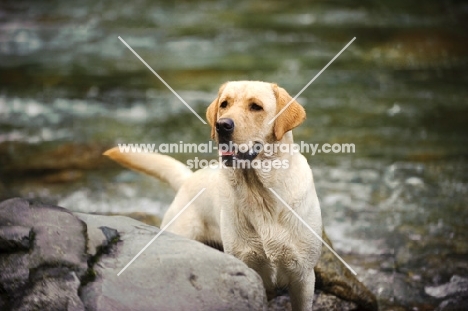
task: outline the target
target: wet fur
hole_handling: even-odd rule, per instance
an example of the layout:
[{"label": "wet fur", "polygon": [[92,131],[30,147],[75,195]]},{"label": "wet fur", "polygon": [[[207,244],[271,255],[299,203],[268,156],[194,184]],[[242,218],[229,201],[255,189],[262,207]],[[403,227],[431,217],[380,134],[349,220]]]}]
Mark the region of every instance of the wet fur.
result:
[{"label": "wet fur", "polygon": [[[258,169],[206,168],[189,174],[180,162],[163,155],[122,154],[115,148],[105,153],[112,159],[132,169],[146,173],[168,182],[178,192],[173,202],[163,218],[162,228],[203,188],[207,189],[166,229],[171,232],[212,245],[222,245],[225,252],[234,255],[256,271],[261,276],[269,298],[273,297],[277,288],[287,287],[290,293],[293,310],[312,310],[315,279],[314,268],[321,254],[321,243],[273,194],[268,188],[272,188],[320,235],[322,231],[320,209],[311,171],[305,158],[299,154],[277,153],[271,156],[260,153],[256,159],[263,161],[276,159],[290,161],[289,169],[272,169],[269,173]],[[295,100],[271,125],[267,123],[293,99],[286,91],[275,84],[255,81],[227,82],[220,87],[217,98],[208,107],[206,116],[211,128],[211,137],[217,141],[216,121],[220,118],[231,118],[236,123],[232,139],[237,144],[258,140],[268,143],[293,144],[292,130],[306,119],[304,110]],[[261,112],[248,110],[251,102],[256,102],[264,108]],[[219,108],[223,101],[229,102],[226,108]]]}]

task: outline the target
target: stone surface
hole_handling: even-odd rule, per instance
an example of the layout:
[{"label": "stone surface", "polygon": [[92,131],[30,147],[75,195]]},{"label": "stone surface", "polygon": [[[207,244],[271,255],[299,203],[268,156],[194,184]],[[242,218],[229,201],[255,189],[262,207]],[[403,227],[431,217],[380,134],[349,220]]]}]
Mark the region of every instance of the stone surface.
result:
[{"label": "stone surface", "polygon": [[260,277],[239,260],[197,242],[164,233],[125,271],[120,276],[116,275],[160,230],[129,218],[120,216],[101,216],[82,214],[75,215],[62,208],[15,198],[0,203],[0,289],[0,310],[114,310],[263,310],[265,303],[265,295]]},{"label": "stone surface", "polygon": [[[0,202],[0,310],[77,310],[97,311],[142,310],[265,310],[290,310],[290,302],[287,293],[283,293],[267,304],[261,279],[254,271],[235,258],[197,242],[164,232],[119,276],[119,272],[161,231],[157,228],[123,216],[103,216],[70,212],[66,209],[46,203],[31,202],[25,199],[15,198]],[[372,310],[373,295],[353,276],[347,275],[335,258],[330,258],[325,250],[316,276],[323,290],[316,290],[314,310]]]},{"label": "stone surface", "polygon": [[434,310],[436,311],[464,311],[468,310],[468,301],[467,297],[454,297],[445,300],[441,302],[439,306]]},{"label": "stone surface", "polygon": [[[341,299],[335,296],[325,293],[321,291],[316,291],[314,297],[313,311],[325,311],[336,310],[343,311],[360,310],[355,303]],[[268,311],[291,311],[291,305],[289,296],[285,295],[282,295],[275,298],[268,302]]]},{"label": "stone surface", "polygon": [[430,296],[439,299],[443,299],[440,303],[436,309],[436,311],[441,311],[468,310],[468,278],[462,277],[457,275],[453,275],[448,283],[446,283],[436,286],[425,286],[425,293]]},{"label": "stone surface", "polygon": [[433,297],[439,298],[443,298],[451,296],[458,294],[465,294],[468,298],[468,278],[461,277],[457,275],[453,275],[448,283],[437,286],[429,286],[425,287],[425,293]]},{"label": "stone surface", "polygon": [[[318,264],[315,270],[318,281],[316,288],[324,291],[323,295],[317,296],[315,300],[329,307],[324,307],[324,310],[345,310],[348,305],[354,306],[358,306],[363,310],[378,310],[378,305],[375,295],[361,282],[352,274],[349,271],[325,246],[322,249],[322,254]],[[127,214],[121,214],[153,226],[160,224],[160,220],[153,216],[143,213],[129,213]],[[280,295],[274,300],[269,302],[269,306],[270,310],[290,310],[289,297]],[[322,236],[327,243],[332,244],[325,231],[323,231]],[[339,300],[336,296],[343,298]],[[350,305],[347,301],[353,302]],[[282,305],[284,304],[289,305],[289,307]]]},{"label": "stone surface", "polygon": [[9,251],[20,250],[28,250],[30,247],[30,238],[31,230],[29,227],[19,226],[8,226],[6,227],[0,227],[0,251],[5,251],[5,252]]},{"label": "stone surface", "polygon": [[[378,310],[378,304],[376,298],[373,293],[368,290],[336,257],[330,250],[324,246],[322,249],[322,255],[315,269],[316,275],[316,287],[324,291],[333,295],[355,303],[359,306],[361,310]],[[324,231],[322,235],[323,239],[328,245],[332,246],[331,242]]]},{"label": "stone surface", "polygon": [[161,235],[118,277],[119,272],[160,230],[123,216],[100,216],[84,214],[75,214],[86,223],[88,228],[104,226],[115,229],[119,232],[120,239],[116,246],[100,256],[99,263],[93,267],[97,279],[82,288],[82,297],[87,310],[110,310],[114,311],[125,310],[263,310],[265,296],[262,281],[258,275],[239,260],[197,242],[166,233]]},{"label": "stone surface", "polygon": [[37,203],[32,203],[26,200],[15,198],[0,203],[0,230],[2,250],[0,257],[0,283],[2,290],[0,294],[0,310],[85,310],[78,294],[80,283],[79,279],[83,277],[87,271],[86,242],[85,234],[87,226],[66,209]]}]

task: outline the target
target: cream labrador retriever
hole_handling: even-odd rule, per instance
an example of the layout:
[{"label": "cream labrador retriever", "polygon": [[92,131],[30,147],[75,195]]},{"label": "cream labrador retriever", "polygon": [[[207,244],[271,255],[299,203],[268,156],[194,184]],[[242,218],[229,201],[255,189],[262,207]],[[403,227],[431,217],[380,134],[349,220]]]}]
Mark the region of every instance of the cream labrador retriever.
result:
[{"label": "cream labrador retriever", "polygon": [[[209,244],[221,244],[225,252],[239,258],[261,276],[268,296],[272,296],[277,287],[288,287],[293,310],[312,310],[315,281],[314,267],[318,262],[321,251],[321,242],[284,203],[291,207],[318,235],[322,232],[321,213],[311,170],[304,156],[297,152],[291,152],[293,141],[292,129],[301,124],[305,118],[305,111],[295,100],[287,107],[292,98],[286,91],[275,84],[253,81],[226,82],[219,90],[218,96],[208,107],[206,115],[211,128],[211,137],[218,142],[220,157],[220,166],[201,169],[194,173],[182,163],[166,155],[121,153],[117,147],[108,151],[104,154],[128,168],[149,174],[169,183],[178,193],[164,217],[162,227],[170,223],[176,216],[202,189],[207,188],[194,202],[169,225],[168,231]],[[270,120],[287,106],[271,125]]]}]

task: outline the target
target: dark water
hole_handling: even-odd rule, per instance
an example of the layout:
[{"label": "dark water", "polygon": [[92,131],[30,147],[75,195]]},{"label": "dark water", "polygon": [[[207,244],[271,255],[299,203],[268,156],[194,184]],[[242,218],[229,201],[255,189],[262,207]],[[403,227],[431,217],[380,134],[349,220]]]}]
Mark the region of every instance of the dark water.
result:
[{"label": "dark water", "polygon": [[[426,1],[422,4],[405,1],[332,1],[296,2],[226,1],[218,2],[88,1],[77,3],[61,1],[7,1],[0,4],[0,171],[2,196],[17,195],[48,198],[71,210],[102,213],[140,211],[162,215],[174,195],[168,187],[150,178],[121,169],[100,157],[102,151],[119,143],[168,143],[209,141],[209,130],[119,41],[119,35],[202,116],[223,81],[244,79],[276,82],[295,96],[354,36],[356,41],[298,98],[308,113],[307,121],[295,131],[295,139],[311,143],[354,143],[357,151],[352,154],[319,154],[307,156],[315,175],[325,226],[336,248],[357,271],[359,276],[379,298],[382,310],[432,310],[445,301],[445,305],[459,305],[467,294],[460,285],[451,297],[450,290],[440,288],[445,295],[434,297],[434,287],[468,276],[468,160],[468,61],[468,5],[462,1]],[[184,161],[199,155],[172,154]]]}]

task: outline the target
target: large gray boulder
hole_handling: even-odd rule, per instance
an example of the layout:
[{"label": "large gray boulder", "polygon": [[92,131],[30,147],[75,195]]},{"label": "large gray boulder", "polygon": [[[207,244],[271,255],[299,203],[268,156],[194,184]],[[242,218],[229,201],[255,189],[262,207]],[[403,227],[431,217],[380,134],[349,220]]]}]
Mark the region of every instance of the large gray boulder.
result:
[{"label": "large gray boulder", "polygon": [[[100,216],[84,214],[75,214],[88,225],[88,231],[92,228],[98,228],[103,226],[117,230],[120,239],[115,246],[103,253],[93,268],[96,278],[82,288],[82,298],[88,310],[111,311],[130,310],[262,310],[265,303],[265,296],[262,282],[259,276],[242,262],[235,258],[197,242],[166,233],[161,234],[119,277],[118,273],[160,230],[123,216]],[[105,240],[105,237],[96,235],[92,239]]]},{"label": "large gray boulder", "polygon": [[105,216],[74,214],[63,208],[30,202],[24,199],[15,198],[0,203],[0,310],[49,310],[86,310],[90,311],[149,310],[262,310],[266,304],[263,286],[260,277],[243,263],[235,258],[197,242],[166,233],[161,234],[150,247],[119,276],[117,274],[160,230],[123,216]]}]

